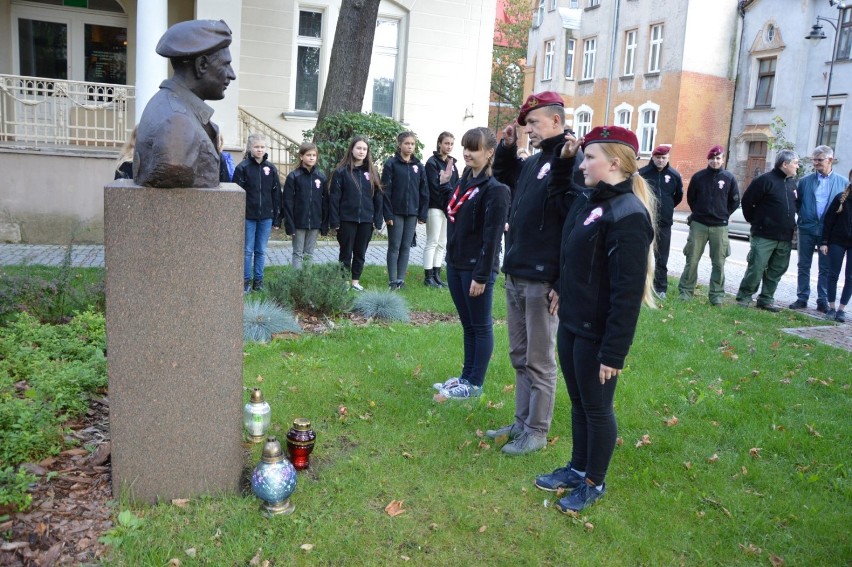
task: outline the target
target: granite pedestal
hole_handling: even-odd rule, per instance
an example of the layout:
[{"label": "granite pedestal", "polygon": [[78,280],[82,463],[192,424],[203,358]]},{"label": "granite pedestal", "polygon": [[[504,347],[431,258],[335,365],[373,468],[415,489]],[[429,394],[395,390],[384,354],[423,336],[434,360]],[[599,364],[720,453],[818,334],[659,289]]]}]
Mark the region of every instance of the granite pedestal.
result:
[{"label": "granite pedestal", "polygon": [[207,494],[238,493],[243,463],[241,432],[243,342],[243,309],[242,274],[245,207],[245,194],[235,183],[209,189],[160,189],[137,186],[125,179],[104,187],[106,291],[106,319],[113,491],[116,497],[123,493],[133,501],[152,503]]}]

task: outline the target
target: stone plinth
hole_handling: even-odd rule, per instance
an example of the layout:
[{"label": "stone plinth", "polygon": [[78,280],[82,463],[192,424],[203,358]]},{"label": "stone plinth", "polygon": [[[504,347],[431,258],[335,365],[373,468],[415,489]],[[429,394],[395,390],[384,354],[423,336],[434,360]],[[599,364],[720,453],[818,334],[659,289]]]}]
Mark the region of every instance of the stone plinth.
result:
[{"label": "stone plinth", "polygon": [[151,503],[206,494],[237,493],[243,464],[241,441],[243,323],[242,267],[243,259],[245,194],[235,183],[211,189],[160,189],[141,187],[123,179],[105,187],[106,322],[112,452],[112,480],[115,497],[125,492],[132,500]]}]

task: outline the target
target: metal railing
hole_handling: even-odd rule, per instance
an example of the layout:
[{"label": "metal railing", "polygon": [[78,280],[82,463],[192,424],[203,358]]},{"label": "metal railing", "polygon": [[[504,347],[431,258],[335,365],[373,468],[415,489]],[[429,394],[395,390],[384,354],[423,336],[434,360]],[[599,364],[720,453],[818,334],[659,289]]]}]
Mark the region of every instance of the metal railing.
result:
[{"label": "metal railing", "polygon": [[268,138],[267,149],[269,159],[277,168],[282,181],[293,168],[298,160],[295,155],[299,144],[277,130],[272,126],[240,107],[239,111],[240,131],[240,139],[245,144],[250,133],[262,133]]},{"label": "metal railing", "polygon": [[112,147],[121,146],[129,135],[135,123],[133,114],[135,94],[135,88],[131,86],[0,74],[0,141],[40,145],[59,145],[97,147]]}]

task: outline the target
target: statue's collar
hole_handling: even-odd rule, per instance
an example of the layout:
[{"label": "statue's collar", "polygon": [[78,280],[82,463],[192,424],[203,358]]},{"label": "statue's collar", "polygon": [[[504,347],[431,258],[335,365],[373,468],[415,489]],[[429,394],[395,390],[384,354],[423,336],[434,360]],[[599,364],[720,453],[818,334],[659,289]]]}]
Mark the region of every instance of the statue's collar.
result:
[{"label": "statue's collar", "polygon": [[161,83],[160,88],[170,90],[180,97],[205,125],[209,123],[213,113],[214,109],[208,105],[199,97],[189,89],[171,79],[167,79]]}]

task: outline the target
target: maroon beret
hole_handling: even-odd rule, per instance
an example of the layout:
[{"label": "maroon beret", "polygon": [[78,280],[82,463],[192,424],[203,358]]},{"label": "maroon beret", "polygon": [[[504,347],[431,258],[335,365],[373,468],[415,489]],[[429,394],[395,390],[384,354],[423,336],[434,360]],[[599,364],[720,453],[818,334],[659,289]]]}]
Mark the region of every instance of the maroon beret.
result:
[{"label": "maroon beret", "polygon": [[708,151],[707,158],[708,160],[714,157],[724,154],[724,148],[720,145],[715,145]]},{"label": "maroon beret", "polygon": [[669,154],[671,147],[666,145],[659,145],[652,151],[652,156],[661,156]]},{"label": "maroon beret", "polygon": [[517,121],[520,126],[526,125],[526,117],[528,113],[535,109],[547,106],[557,106],[564,107],[564,103],[562,98],[558,93],[551,91],[545,91],[540,93],[536,93],[529,95],[520,110]]},{"label": "maroon beret", "polygon": [[589,145],[597,143],[619,143],[631,147],[637,155],[639,150],[639,145],[637,137],[631,130],[618,126],[600,126],[594,128],[584,136],[582,146],[584,150]]},{"label": "maroon beret", "polygon": [[163,34],[156,47],[156,52],[160,55],[167,58],[190,58],[212,53],[230,45],[232,41],[232,32],[226,23],[222,20],[188,20],[173,25]]}]

